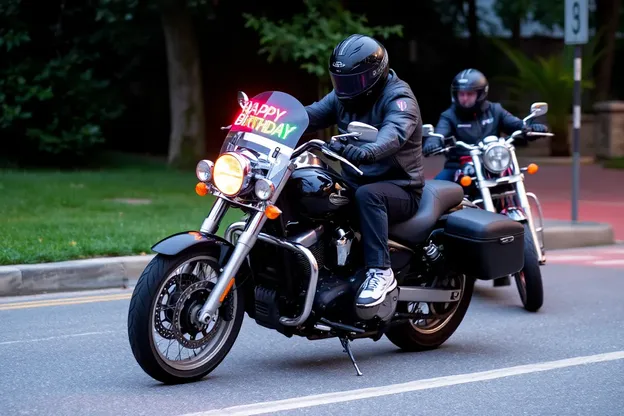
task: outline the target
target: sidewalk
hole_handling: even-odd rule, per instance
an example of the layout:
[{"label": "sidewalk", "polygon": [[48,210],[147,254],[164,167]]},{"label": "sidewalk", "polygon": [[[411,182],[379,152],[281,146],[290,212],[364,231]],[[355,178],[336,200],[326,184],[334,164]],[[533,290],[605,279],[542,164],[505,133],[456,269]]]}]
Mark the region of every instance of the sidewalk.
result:
[{"label": "sidewalk", "polygon": [[[603,169],[600,165],[592,164],[581,164],[578,222],[593,222],[610,224],[617,240],[624,240],[624,170]],[[527,190],[536,194],[540,201],[545,219],[571,222],[572,165],[539,165],[539,171],[533,175],[525,174],[525,182],[527,186]],[[425,172],[426,178],[433,178],[439,171],[443,164],[443,159],[439,157],[425,159]],[[521,162],[530,163],[532,158],[519,156]]]}]

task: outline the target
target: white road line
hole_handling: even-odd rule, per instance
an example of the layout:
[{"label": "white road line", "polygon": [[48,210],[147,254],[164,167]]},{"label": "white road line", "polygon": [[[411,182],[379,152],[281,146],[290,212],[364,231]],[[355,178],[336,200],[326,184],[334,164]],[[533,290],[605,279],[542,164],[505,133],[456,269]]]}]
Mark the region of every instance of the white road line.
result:
[{"label": "white road line", "polygon": [[102,331],[100,332],[92,332],[73,334],[63,335],[44,338],[22,340],[6,341],[0,342],[0,345],[8,345],[22,343],[29,343],[46,341],[60,339],[78,337],[94,335],[99,335],[115,333],[120,333],[124,331]]},{"label": "white road line", "polygon": [[596,261],[592,262],[592,264],[597,265],[624,265],[624,259],[614,259],[610,260],[604,260]]},{"label": "white road line", "polygon": [[598,259],[599,257],[591,255],[560,255],[552,254],[548,255],[547,253],[547,261],[581,261]]},{"label": "white road line", "polygon": [[289,399],[242,405],[219,409],[182,415],[187,416],[236,415],[253,415],[269,413],[351,401],[443,387],[532,373],[547,371],[568,367],[594,363],[624,359],[624,351],[616,351],[614,352],[573,358],[498,369],[487,371],[412,381],[412,382],[338,392],[298,397]]}]

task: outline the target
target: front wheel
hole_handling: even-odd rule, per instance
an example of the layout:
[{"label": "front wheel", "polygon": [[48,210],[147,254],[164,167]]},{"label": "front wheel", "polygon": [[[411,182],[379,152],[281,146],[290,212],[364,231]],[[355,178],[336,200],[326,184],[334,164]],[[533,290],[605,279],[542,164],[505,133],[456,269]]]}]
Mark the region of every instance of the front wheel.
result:
[{"label": "front wheel", "polygon": [[528,223],[525,224],[524,245],[524,268],[514,276],[521,300],[525,309],[531,312],[535,312],[539,310],[543,304],[543,286],[539,261]]},{"label": "front wheel", "polygon": [[243,290],[238,290],[235,283],[215,317],[209,324],[202,324],[197,320],[198,312],[216,283],[221,267],[214,255],[196,250],[179,256],[165,256],[158,254],[147,266],[136,284],[130,303],[128,317],[128,333],[130,345],[135,358],[143,370],[154,379],[167,384],[177,384],[199,380],[215,369],[227,355],[238,335],[244,316]]},{"label": "front wheel", "polygon": [[385,334],[391,342],[400,348],[407,351],[423,351],[437,348],[442,344],[455,332],[462,321],[468,309],[472,297],[474,286],[474,279],[461,275],[454,275],[444,278],[437,278],[432,285],[426,286],[447,289],[460,289],[462,294],[459,302],[449,303],[412,303],[400,302],[397,312],[419,313],[434,317],[425,319],[417,319],[393,325]]}]

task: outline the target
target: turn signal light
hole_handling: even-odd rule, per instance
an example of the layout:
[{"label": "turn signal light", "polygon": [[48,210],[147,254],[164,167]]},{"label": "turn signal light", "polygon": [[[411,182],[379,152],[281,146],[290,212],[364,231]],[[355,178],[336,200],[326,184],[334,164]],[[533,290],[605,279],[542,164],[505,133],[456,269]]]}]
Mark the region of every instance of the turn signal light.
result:
[{"label": "turn signal light", "polygon": [[539,169],[538,165],[533,163],[532,163],[528,165],[527,169],[527,173],[532,174],[530,175],[537,173],[537,172]]},{"label": "turn signal light", "polygon": [[281,215],[282,211],[274,205],[268,205],[265,209],[265,215],[266,215],[268,219],[272,220],[276,219]]},{"label": "turn signal light", "polygon": [[206,184],[202,182],[200,182],[196,184],[195,189],[196,193],[200,196],[205,196],[208,192],[208,188]]},{"label": "turn signal light", "polygon": [[468,176],[464,176],[460,179],[460,183],[463,187],[467,187],[471,185],[472,183],[472,178]]}]

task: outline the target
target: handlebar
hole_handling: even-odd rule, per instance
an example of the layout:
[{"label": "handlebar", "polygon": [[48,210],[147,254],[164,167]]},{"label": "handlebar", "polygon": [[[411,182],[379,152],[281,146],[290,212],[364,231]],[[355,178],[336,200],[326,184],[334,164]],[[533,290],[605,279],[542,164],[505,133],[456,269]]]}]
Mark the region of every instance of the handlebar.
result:
[{"label": "handlebar", "polygon": [[[482,147],[480,145],[473,145],[460,141],[455,141],[453,136],[445,137],[441,135],[437,135],[437,137],[441,137],[444,142],[444,140],[453,139],[454,141],[454,145],[449,145],[444,148],[426,155],[429,156],[433,156],[447,152],[451,149],[458,146],[468,150],[478,150]],[[553,133],[531,132],[526,132],[522,130],[517,130],[504,142],[509,145],[514,142],[517,137],[521,135],[532,136],[547,137],[551,137],[555,135]],[[434,133],[432,136],[436,136]]]},{"label": "handlebar", "polygon": [[[363,175],[364,173],[349,161],[328,148],[326,143],[324,141],[317,139],[313,139],[306,143],[305,143],[294,150],[291,156],[291,160],[295,159],[303,153],[308,150],[314,148],[319,150],[326,155],[331,157],[349,166],[356,171],[359,175]],[[341,135],[341,137],[345,137],[347,135]]]}]

